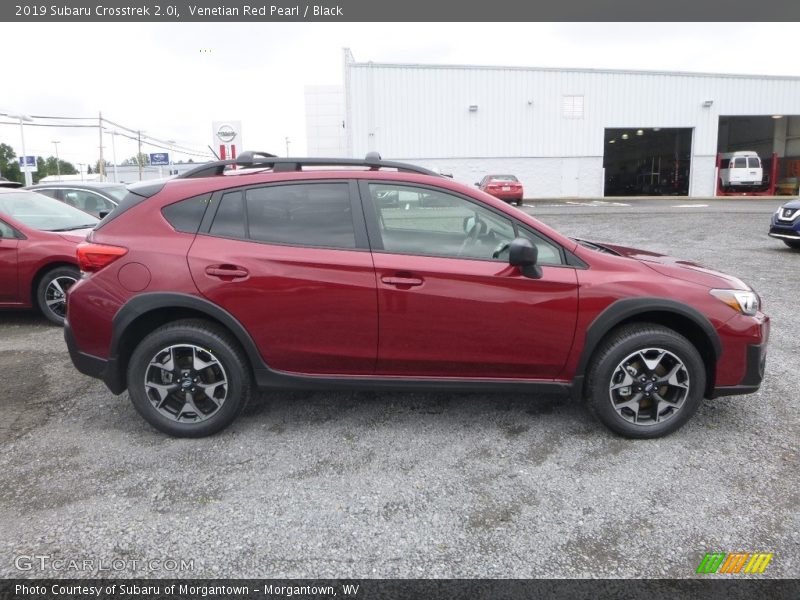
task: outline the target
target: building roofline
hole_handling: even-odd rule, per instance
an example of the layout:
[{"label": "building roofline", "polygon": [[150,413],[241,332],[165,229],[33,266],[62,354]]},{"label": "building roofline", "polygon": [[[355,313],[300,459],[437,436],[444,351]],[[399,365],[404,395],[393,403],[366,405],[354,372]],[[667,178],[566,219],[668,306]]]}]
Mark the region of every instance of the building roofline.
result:
[{"label": "building roofline", "polygon": [[599,68],[573,68],[487,65],[467,64],[451,64],[397,63],[387,63],[371,62],[348,62],[346,66],[356,68],[368,68],[372,67],[387,68],[461,70],[480,70],[547,72],[557,72],[605,74],[657,75],[699,77],[715,77],[745,79],[762,79],[800,81],[800,76],[782,75],[766,75],[678,71],[656,70],[642,70]]}]

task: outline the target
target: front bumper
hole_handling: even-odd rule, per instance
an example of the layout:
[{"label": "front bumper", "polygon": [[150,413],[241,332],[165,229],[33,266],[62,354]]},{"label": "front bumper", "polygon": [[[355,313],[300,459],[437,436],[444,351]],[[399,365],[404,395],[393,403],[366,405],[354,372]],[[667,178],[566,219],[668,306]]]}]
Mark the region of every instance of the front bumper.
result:
[{"label": "front bumper", "polygon": [[765,372],[767,344],[766,341],[762,344],[752,344],[747,347],[746,356],[746,367],[745,374],[740,384],[732,386],[716,386],[711,394],[711,398],[724,396],[749,394],[758,391]]},{"label": "front bumper", "polygon": [[800,241],[800,231],[791,227],[771,225],[769,232],[769,236],[779,239],[788,240]]}]

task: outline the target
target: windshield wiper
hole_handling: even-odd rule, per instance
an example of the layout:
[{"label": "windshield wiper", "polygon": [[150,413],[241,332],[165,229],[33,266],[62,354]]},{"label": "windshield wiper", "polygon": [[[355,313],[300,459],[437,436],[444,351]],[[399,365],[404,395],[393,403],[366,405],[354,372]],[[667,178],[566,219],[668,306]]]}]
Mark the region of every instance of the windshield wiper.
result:
[{"label": "windshield wiper", "polygon": [[93,223],[91,224],[86,224],[75,226],[63,228],[54,229],[48,230],[54,232],[63,232],[75,230],[79,229],[92,228],[96,225]]}]

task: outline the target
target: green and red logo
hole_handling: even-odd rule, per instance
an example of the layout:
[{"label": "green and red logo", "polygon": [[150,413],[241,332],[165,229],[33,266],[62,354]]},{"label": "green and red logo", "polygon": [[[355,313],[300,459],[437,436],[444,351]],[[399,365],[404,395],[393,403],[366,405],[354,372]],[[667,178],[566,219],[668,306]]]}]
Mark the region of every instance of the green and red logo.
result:
[{"label": "green and red logo", "polygon": [[737,574],[741,572],[748,574],[754,574],[763,573],[767,567],[773,556],[773,553],[730,553],[718,552],[716,553],[706,553],[700,564],[697,568],[696,573],[705,574],[719,573],[730,574]]}]

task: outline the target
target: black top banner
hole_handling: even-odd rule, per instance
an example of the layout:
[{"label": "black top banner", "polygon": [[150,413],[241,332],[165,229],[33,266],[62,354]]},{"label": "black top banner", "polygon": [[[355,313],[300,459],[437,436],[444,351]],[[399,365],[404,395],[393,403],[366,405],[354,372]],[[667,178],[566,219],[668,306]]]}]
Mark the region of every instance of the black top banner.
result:
[{"label": "black top banner", "polygon": [[165,22],[509,22],[517,21],[560,22],[636,22],[640,21],[685,22],[773,22],[800,21],[800,2],[780,0],[701,0],[571,0],[553,1],[495,0],[488,2],[409,0],[396,1],[360,0],[318,0],[314,2],[291,0],[169,0],[155,3],[150,0],[73,0],[41,1],[3,0],[0,4],[0,20],[15,22],[130,22],[134,21]]}]

